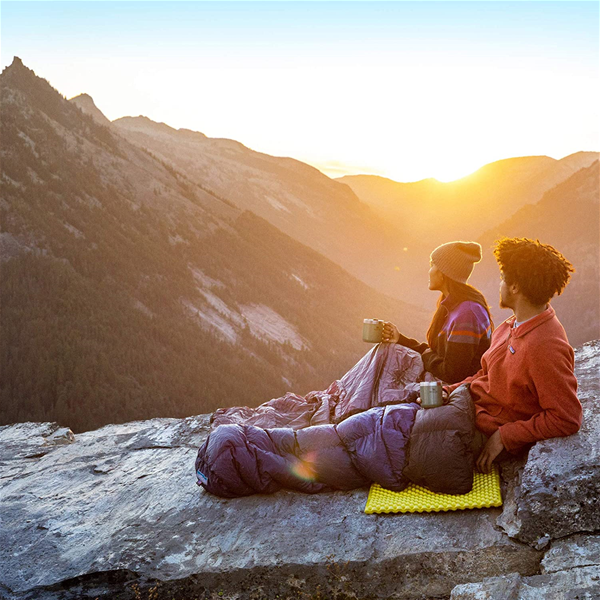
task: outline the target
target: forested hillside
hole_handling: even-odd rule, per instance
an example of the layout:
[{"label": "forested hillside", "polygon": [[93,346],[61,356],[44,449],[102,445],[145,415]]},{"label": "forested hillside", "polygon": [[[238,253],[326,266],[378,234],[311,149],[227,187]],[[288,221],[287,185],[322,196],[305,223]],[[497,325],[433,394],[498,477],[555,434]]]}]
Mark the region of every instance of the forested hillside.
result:
[{"label": "forested hillside", "polygon": [[0,75],[2,155],[1,206],[1,274],[0,423],[54,420],[80,431],[102,425],[158,416],[179,417],[208,412],[218,407],[243,404],[255,405],[290,390],[302,393],[322,388],[345,372],[370,347],[361,341],[362,318],[374,316],[393,320],[408,334],[423,337],[429,314],[374,291],[319,254],[287,236],[268,223],[205,190],[203,186],[93,120],[17,60]]}]

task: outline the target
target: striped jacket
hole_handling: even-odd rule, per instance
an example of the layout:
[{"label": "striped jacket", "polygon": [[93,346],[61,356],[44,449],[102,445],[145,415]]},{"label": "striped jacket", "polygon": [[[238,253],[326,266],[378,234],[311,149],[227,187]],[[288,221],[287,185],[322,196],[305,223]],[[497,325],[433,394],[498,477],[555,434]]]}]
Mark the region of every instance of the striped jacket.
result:
[{"label": "striped jacket", "polygon": [[[480,361],[483,354],[490,346],[492,326],[485,308],[474,301],[465,301],[449,309],[447,317],[437,337],[436,342],[431,349],[428,344],[401,336],[398,342],[420,353],[426,370],[446,383],[456,383],[476,373],[481,367]],[[447,298],[442,304],[446,304]]]}]

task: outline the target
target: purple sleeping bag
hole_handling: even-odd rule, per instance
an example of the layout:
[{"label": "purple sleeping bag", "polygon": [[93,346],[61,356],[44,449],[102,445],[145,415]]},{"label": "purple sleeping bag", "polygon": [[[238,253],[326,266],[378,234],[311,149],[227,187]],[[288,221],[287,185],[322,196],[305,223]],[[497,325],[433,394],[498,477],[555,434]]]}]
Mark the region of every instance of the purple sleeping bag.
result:
[{"label": "purple sleeping bag", "polygon": [[197,481],[210,493],[224,497],[234,497],[260,493],[272,493],[284,488],[310,493],[335,490],[349,490],[376,482],[388,489],[401,491],[409,482],[401,476],[406,460],[406,448],[417,411],[421,410],[416,403],[374,408],[352,416],[337,425],[318,425],[295,431],[290,428],[263,429],[255,426],[231,424],[222,425],[213,430],[197,454],[196,465]]},{"label": "purple sleeping bag", "polygon": [[255,408],[237,407],[215,411],[213,429],[199,450],[196,461],[197,483],[213,494],[225,497],[234,497],[260,493],[272,493],[284,488],[310,493],[335,490],[349,490],[376,482],[389,490],[400,491],[411,481],[439,492],[462,495],[471,490],[474,459],[471,445],[474,429],[474,407],[467,386],[461,386],[452,394],[450,405],[426,410],[413,402],[418,393],[418,378],[423,371],[420,355],[400,345],[380,344],[366,354],[352,369],[323,392],[312,392],[305,397],[289,394]]}]

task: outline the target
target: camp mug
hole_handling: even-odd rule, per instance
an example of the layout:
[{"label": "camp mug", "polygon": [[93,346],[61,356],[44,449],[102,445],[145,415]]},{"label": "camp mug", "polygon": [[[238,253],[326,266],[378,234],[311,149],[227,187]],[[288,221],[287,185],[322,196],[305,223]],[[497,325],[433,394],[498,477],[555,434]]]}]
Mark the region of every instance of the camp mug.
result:
[{"label": "camp mug", "polygon": [[383,331],[384,321],[375,319],[364,319],[363,326],[363,341],[374,343],[382,342]]},{"label": "camp mug", "polygon": [[429,408],[438,407],[443,405],[442,386],[440,382],[420,382],[420,387],[421,406],[424,408]]}]

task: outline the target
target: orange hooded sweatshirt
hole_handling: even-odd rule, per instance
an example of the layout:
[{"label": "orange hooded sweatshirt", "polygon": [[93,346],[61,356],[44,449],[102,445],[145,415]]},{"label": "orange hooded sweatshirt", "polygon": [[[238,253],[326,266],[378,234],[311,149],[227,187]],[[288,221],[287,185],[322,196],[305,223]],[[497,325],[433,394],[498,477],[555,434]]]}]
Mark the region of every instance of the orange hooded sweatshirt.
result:
[{"label": "orange hooded sweatshirt", "polygon": [[482,367],[475,375],[447,388],[450,393],[461,385],[469,383],[476,410],[476,427],[489,437],[498,429],[504,446],[510,453],[517,453],[539,440],[570,435],[580,430],[582,419],[582,408],[577,396],[577,381],[574,374],[574,352],[568,341],[566,334],[552,307],[513,329],[515,316],[506,320],[494,331],[490,348],[482,356]]}]

